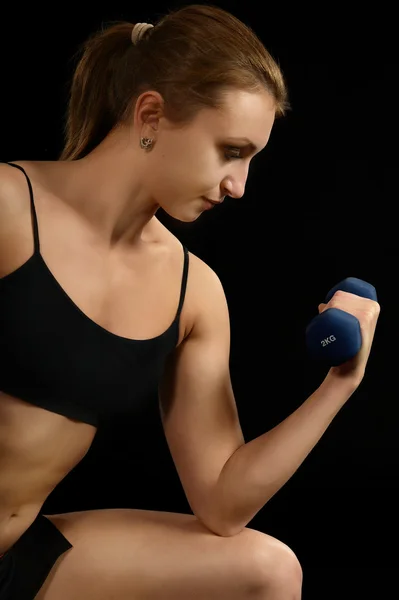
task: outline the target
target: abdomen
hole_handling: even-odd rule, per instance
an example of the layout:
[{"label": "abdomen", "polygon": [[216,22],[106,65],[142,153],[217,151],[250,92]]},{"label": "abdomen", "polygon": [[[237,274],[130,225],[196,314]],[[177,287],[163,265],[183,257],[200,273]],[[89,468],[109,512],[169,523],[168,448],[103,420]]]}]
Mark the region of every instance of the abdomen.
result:
[{"label": "abdomen", "polygon": [[33,522],[49,494],[66,475],[79,463],[89,450],[97,430],[91,425],[67,418],[0,392],[0,554],[6,552]]}]

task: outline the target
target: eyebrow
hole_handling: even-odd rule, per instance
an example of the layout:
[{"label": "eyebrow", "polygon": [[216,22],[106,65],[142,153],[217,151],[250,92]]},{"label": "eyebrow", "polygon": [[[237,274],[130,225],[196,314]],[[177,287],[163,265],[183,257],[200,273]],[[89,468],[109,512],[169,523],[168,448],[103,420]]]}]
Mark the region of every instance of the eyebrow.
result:
[{"label": "eyebrow", "polygon": [[258,149],[256,145],[247,138],[245,137],[240,137],[234,138],[228,138],[228,140],[232,142],[242,142],[249,146],[252,152],[256,152]]}]

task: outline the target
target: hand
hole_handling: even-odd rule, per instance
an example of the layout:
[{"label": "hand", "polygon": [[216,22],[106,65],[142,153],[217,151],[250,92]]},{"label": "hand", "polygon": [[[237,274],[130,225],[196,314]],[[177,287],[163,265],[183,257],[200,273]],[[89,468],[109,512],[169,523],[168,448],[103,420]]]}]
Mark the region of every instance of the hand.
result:
[{"label": "hand", "polygon": [[380,306],[378,302],[347,292],[339,290],[334,295],[327,304],[322,303],[318,306],[319,314],[328,308],[336,308],[348,312],[357,318],[360,325],[362,340],[362,345],[357,355],[340,366],[332,367],[329,372],[329,376],[336,377],[341,380],[344,379],[357,387],[363,379],[371,349],[377,323],[380,312]]}]

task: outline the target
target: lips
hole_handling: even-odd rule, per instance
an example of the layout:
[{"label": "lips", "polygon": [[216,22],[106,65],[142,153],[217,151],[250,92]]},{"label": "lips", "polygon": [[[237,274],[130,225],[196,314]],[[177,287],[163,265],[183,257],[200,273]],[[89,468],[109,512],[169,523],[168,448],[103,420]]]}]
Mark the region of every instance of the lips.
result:
[{"label": "lips", "polygon": [[223,199],[219,200],[213,200],[209,198],[205,197],[202,197],[206,200],[211,203],[215,205],[220,204],[223,202]]}]

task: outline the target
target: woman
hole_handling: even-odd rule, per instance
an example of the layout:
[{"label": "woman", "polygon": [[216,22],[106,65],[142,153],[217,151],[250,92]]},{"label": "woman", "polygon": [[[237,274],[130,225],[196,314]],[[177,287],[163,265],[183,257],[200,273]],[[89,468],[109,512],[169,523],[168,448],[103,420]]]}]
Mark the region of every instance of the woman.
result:
[{"label": "woman", "polygon": [[[37,600],[227,599],[300,600],[303,573],[296,554],[281,541],[246,526],[253,517],[290,478],[362,380],[379,312],[378,303],[340,292],[329,302],[359,317],[363,336],[362,350],[347,366],[331,369],[323,383],[301,407],[277,427],[247,444],[243,440],[229,374],[230,331],[227,304],[219,278],[202,260],[187,251],[155,215],[160,207],[173,218],[190,223],[227,196],[242,198],[251,158],[266,146],[275,119],[288,109],[287,93],[281,70],[253,32],[238,19],[218,7],[192,5],[168,14],[155,25],[118,23],[89,39],[75,71],[68,111],[65,148],[58,162],[15,162],[0,166],[0,517],[0,599]],[[155,386],[159,386],[160,407],[167,440],[193,515],[127,509],[87,511],[45,516],[40,510],[51,491],[86,454],[102,421],[112,412],[133,414]]]}]

